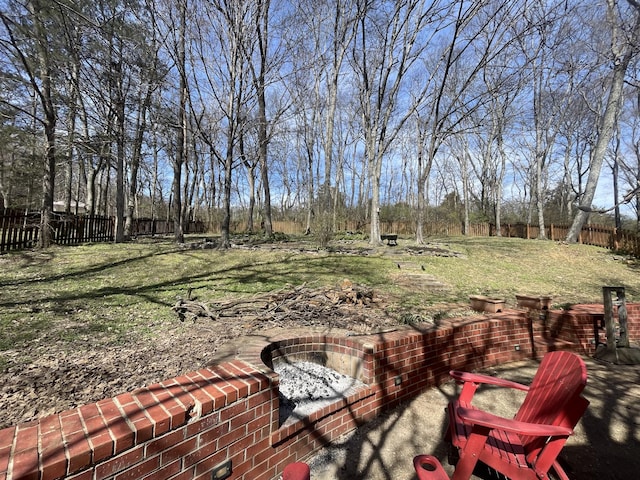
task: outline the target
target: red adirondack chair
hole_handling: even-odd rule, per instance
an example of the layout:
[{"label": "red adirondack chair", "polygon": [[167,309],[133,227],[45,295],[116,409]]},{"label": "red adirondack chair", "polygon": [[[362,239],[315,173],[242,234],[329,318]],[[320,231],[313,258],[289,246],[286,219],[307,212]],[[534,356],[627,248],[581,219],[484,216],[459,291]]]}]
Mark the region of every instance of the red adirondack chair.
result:
[{"label": "red adirondack chair", "polygon": [[[455,371],[450,372],[453,378],[463,385],[459,397],[448,405],[449,427],[445,439],[455,447],[459,457],[452,480],[469,480],[478,460],[513,480],[548,479],[548,473],[552,468],[561,479],[569,480],[556,458],[590,402],[580,395],[586,385],[587,375],[586,366],[580,357],[570,352],[556,351],[545,355],[529,388],[518,383],[489,376]],[[518,389],[528,392],[514,419],[506,419],[475,408],[470,404],[475,393],[480,384],[487,384]]]}]

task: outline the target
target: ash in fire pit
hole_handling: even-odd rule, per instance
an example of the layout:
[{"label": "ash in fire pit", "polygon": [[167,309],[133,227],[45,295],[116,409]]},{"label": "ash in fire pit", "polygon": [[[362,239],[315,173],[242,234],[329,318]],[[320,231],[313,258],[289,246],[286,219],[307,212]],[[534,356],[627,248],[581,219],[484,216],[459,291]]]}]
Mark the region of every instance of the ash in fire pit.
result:
[{"label": "ash in fire pit", "polygon": [[283,361],[274,364],[274,371],[280,375],[280,424],[303,418],[320,409],[351,394],[357,388],[365,385],[364,383],[351,377],[340,373],[334,370],[312,362],[302,361],[291,363]]}]

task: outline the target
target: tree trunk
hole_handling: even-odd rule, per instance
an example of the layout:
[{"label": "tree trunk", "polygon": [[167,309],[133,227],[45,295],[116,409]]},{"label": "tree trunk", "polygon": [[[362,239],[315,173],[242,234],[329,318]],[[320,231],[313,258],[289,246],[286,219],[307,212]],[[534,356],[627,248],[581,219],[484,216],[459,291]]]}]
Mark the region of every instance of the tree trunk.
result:
[{"label": "tree trunk", "polygon": [[263,217],[264,227],[264,235],[267,239],[273,236],[271,204],[271,197],[268,170],[267,148],[268,142],[267,131],[266,104],[264,88],[264,83],[262,83],[262,88],[259,89],[258,100],[259,110],[258,114],[259,122],[258,132],[259,150],[259,158],[261,174],[261,180],[264,193]]},{"label": "tree trunk", "polygon": [[71,214],[71,209],[73,186],[73,157],[72,153],[73,147],[73,141],[71,132],[68,132],[67,153],[65,157],[65,165],[64,176],[65,180],[64,189],[64,210],[66,214]]},{"label": "tree trunk", "polygon": [[[615,56],[613,71],[605,110],[600,120],[600,126],[595,146],[591,156],[589,172],[584,194],[581,199],[575,217],[565,240],[571,243],[576,242],[588,217],[595,194],[603,162],[615,127],[622,102],[624,83],[627,69],[638,48],[637,42],[640,37],[640,12],[637,12],[633,29],[631,43],[626,44],[624,50]],[[611,18],[612,22],[616,20]],[[612,25],[613,30],[616,27]]]},{"label": "tree trunk", "polygon": [[38,241],[38,246],[42,248],[48,248],[53,241],[53,228],[52,224],[53,216],[53,201],[55,182],[55,169],[56,165],[55,142],[55,129],[56,127],[55,114],[53,118],[49,118],[45,124],[45,133],[47,144],[47,149],[45,157],[45,164],[43,180],[43,191],[41,211],[40,233]]},{"label": "tree trunk", "polygon": [[545,162],[544,158],[546,154],[536,151],[535,178],[535,185],[536,207],[538,218],[539,231],[538,238],[541,239],[546,239],[546,233],[544,215],[544,198],[543,175],[543,165]]},{"label": "tree trunk", "polygon": [[305,235],[311,234],[311,228],[313,212],[314,196],[314,186],[313,163],[313,156],[310,147],[307,147],[307,172],[308,176],[307,185],[307,194],[308,200],[306,216],[306,222]]},{"label": "tree trunk", "polygon": [[269,38],[268,25],[270,0],[259,0],[258,17],[256,20],[256,32],[258,40],[259,56],[259,68],[257,77],[254,73],[254,84],[257,92],[258,108],[258,140],[259,148],[258,153],[261,172],[261,179],[264,192],[263,221],[264,223],[264,236],[268,238],[273,237],[270,187],[268,171],[268,145],[269,141],[267,129],[266,100],[266,88],[265,77],[267,66],[268,42]]},{"label": "tree trunk", "polygon": [[89,172],[87,176],[86,183],[86,207],[88,214],[92,216],[96,214],[96,181],[98,174],[98,168],[94,168],[92,167]]},{"label": "tree trunk", "polygon": [[232,148],[233,139],[231,133],[229,133],[227,153],[224,163],[223,204],[223,217],[221,227],[221,239],[219,248],[224,249],[229,248],[231,244],[230,241],[231,204],[232,175],[233,155],[233,146]]},{"label": "tree trunk", "polygon": [[111,164],[110,160],[111,154],[111,150],[108,146],[106,155],[102,160],[103,167],[99,170],[100,178],[98,185],[98,191],[97,208],[98,214],[108,216],[112,214],[109,207],[109,196],[111,173]]},{"label": "tree trunk", "polygon": [[[79,60],[75,54],[71,67],[70,80],[68,83],[69,97],[68,104],[67,123],[68,127],[67,136],[67,146],[65,172],[65,212],[70,214],[71,208],[73,185],[73,163],[75,144],[75,132],[76,128],[78,95]],[[75,212],[77,215],[79,197],[76,194],[75,203]]]},{"label": "tree trunk", "polygon": [[127,240],[131,238],[132,234],[135,203],[135,199],[138,193],[138,174],[142,152],[143,137],[146,131],[146,114],[151,102],[151,88],[149,85],[143,100],[140,105],[138,112],[136,133],[133,144],[129,176],[127,202],[127,207],[124,234]]},{"label": "tree trunk", "polygon": [[187,128],[187,110],[186,112],[187,98],[186,67],[186,20],[187,0],[185,0],[179,3],[180,13],[177,52],[177,66],[180,78],[179,85],[179,103],[177,140],[176,141],[177,146],[176,157],[173,162],[173,171],[174,177],[172,187],[172,192],[174,204],[173,211],[174,235],[174,240],[178,243],[184,243],[184,230],[183,223],[181,182],[182,184],[182,168],[186,158]]},{"label": "tree trunk", "polygon": [[122,60],[120,57],[117,62],[114,74],[115,78],[116,97],[115,102],[117,126],[116,127],[117,134],[116,169],[116,202],[115,225],[115,243],[123,243],[125,239],[124,223],[125,217],[124,179],[125,134],[125,106],[122,65]]},{"label": "tree trunk", "polygon": [[247,180],[249,188],[249,203],[248,207],[246,229],[248,233],[253,233],[254,229],[254,215],[256,200],[256,179],[255,175],[256,163],[248,159],[245,150],[245,136],[244,132],[240,132],[240,137],[238,142],[239,154],[247,171]]},{"label": "tree trunk", "polygon": [[247,222],[246,226],[247,232],[252,233],[254,232],[254,215],[256,200],[256,196],[255,191],[256,187],[255,170],[255,165],[251,165],[247,167],[247,178],[249,185],[249,202],[247,216]]},{"label": "tree trunk", "polygon": [[429,170],[425,164],[424,151],[424,141],[423,143],[419,124],[421,120],[418,118],[417,135],[418,140],[417,161],[417,179],[417,203],[416,236],[416,244],[421,245],[425,243],[424,234],[424,227],[426,207],[426,194],[425,190],[426,184],[426,178],[429,174]]}]

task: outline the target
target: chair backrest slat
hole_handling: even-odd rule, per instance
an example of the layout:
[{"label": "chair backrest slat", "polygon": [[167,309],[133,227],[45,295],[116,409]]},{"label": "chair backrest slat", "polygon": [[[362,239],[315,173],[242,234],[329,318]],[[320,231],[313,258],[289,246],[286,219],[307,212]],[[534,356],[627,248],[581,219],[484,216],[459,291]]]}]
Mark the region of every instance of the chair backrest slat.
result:
[{"label": "chair backrest slat", "polygon": [[[529,391],[514,419],[525,422],[550,425],[560,425],[572,428],[576,425],[568,425],[575,416],[572,411],[576,406],[576,401],[585,387],[587,379],[587,370],[583,360],[577,355],[571,352],[557,351],[545,355],[530,386]],[[522,441],[526,451],[539,450],[546,440],[534,437],[523,437]]]}]

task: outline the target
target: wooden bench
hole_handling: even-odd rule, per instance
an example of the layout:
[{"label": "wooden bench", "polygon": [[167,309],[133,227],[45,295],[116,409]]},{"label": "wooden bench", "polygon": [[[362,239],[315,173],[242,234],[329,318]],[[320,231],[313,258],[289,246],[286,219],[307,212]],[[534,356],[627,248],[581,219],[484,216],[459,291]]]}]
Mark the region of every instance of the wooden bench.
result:
[{"label": "wooden bench", "polygon": [[396,234],[382,234],[380,237],[382,241],[387,241],[387,245],[393,246],[397,246],[397,239],[398,235]]}]

